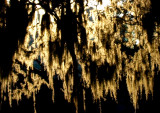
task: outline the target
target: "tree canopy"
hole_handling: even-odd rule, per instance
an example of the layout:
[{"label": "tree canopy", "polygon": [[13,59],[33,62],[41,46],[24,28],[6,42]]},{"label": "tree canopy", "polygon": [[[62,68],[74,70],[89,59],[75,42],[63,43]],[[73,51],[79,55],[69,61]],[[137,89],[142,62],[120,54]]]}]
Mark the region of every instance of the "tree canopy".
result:
[{"label": "tree canopy", "polygon": [[[102,112],[101,108],[101,104],[109,95],[114,101],[119,101],[119,95],[118,91],[124,89],[133,104],[135,111],[138,107],[141,96],[145,95],[146,101],[150,95],[154,95],[154,84],[155,78],[159,75],[160,55],[160,43],[159,39],[160,25],[160,15],[156,12],[159,8],[158,2],[154,0],[71,0],[0,0],[0,51],[1,49],[0,69],[1,103],[8,101],[11,107],[15,99],[19,103],[24,97],[33,98],[34,113],[39,108],[36,101],[38,97],[37,96],[41,90],[45,93],[46,89],[42,89],[46,86],[49,91],[53,102],[58,103],[58,99],[63,98],[69,103],[73,103],[74,105],[75,112],[90,112],[87,108],[91,102],[87,102],[91,97],[91,101],[98,103],[99,112]],[[125,83],[125,86],[120,85]]]}]

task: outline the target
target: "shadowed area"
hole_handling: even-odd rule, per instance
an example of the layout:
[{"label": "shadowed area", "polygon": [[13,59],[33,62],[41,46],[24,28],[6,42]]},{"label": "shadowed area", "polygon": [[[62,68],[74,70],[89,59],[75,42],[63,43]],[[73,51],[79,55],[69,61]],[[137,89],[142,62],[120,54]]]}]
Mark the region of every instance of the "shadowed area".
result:
[{"label": "shadowed area", "polygon": [[12,6],[8,7],[6,1],[4,0],[2,0],[0,4],[1,4],[1,24],[0,31],[1,39],[0,43],[1,42],[0,46],[2,55],[0,62],[1,78],[5,77],[9,75],[12,68],[13,59],[14,54],[18,49],[19,44],[23,44],[24,43],[24,39],[27,31],[26,30],[26,29],[28,25],[28,16],[27,11],[25,8],[25,4],[22,0],[21,2],[15,0],[11,1],[10,5]]}]

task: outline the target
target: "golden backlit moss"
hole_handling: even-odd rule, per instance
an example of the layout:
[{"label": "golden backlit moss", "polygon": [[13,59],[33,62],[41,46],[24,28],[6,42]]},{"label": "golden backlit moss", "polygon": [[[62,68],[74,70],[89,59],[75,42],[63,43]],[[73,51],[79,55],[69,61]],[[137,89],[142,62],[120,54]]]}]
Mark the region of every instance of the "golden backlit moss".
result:
[{"label": "golden backlit moss", "polygon": [[[160,56],[158,48],[159,44],[158,34],[159,30],[159,26],[157,26],[154,35],[155,37],[152,44],[148,42],[147,35],[147,31],[142,28],[142,17],[149,12],[150,4],[150,0],[137,0],[133,2],[130,0],[126,0],[123,2],[120,0],[115,0],[109,1],[102,0],[102,4],[89,0],[84,2],[84,14],[82,14],[82,25],[75,25],[80,27],[82,27],[76,30],[77,32],[78,43],[74,43],[74,50],[77,60],[82,72],[79,74],[83,87],[90,88],[94,101],[98,103],[98,100],[105,99],[106,95],[110,95],[117,102],[117,91],[119,88],[119,83],[122,79],[122,76],[126,78],[127,89],[134,107],[136,110],[138,107],[138,101],[142,95],[142,91],[145,90],[146,99],[148,99],[149,94],[153,94],[153,89],[154,83],[153,83],[155,72],[155,66],[159,66],[160,62]],[[44,27],[40,24],[43,20],[42,18],[45,12],[41,8],[35,12],[34,19],[32,23],[28,26],[24,44],[19,44],[18,51],[14,53],[12,66],[14,70],[9,76],[8,79],[1,79],[1,99],[9,98],[10,107],[12,104],[12,100],[20,101],[22,98],[22,94],[29,98],[33,97],[34,107],[36,112],[35,102],[36,104],[36,95],[41,88],[42,84],[46,85],[50,89],[52,90],[52,99],[54,103],[54,77],[58,76],[57,78],[63,82],[63,89],[64,97],[68,102],[72,102],[72,96],[75,84],[74,78],[75,78],[73,66],[73,57],[70,53],[66,43],[64,45],[62,49],[62,38],[61,34],[62,30],[59,30],[58,25],[55,20],[55,16],[50,15],[49,17],[51,21],[49,27],[49,31],[46,27],[42,33],[41,28]],[[47,72],[47,75],[39,73],[30,72],[30,70],[35,70],[34,61],[38,59],[39,67],[45,69],[39,69]],[[72,11],[75,14],[79,14],[81,5],[72,0],[71,5]],[[82,37],[84,38],[81,32],[82,28],[86,31],[86,37],[87,43],[85,47],[84,45],[81,51],[79,48],[83,43]],[[62,19],[62,9],[57,9],[57,14],[60,19]],[[75,104],[78,113],[78,98],[75,96],[73,100]],[[83,90],[83,100],[84,110],[86,109],[85,102],[85,90]],[[22,76],[24,82],[19,81],[19,75]],[[63,50],[61,57],[56,52]],[[41,76],[47,76],[49,80],[43,79]],[[15,85],[20,82],[21,89]],[[22,69],[22,65],[26,65],[26,70]],[[9,97],[5,97],[7,91]],[[28,81],[30,77],[32,82]],[[78,22],[81,20],[76,18]],[[103,69],[104,73],[100,73]],[[84,53],[86,57],[84,60]],[[68,77],[68,80],[65,78]]]}]

